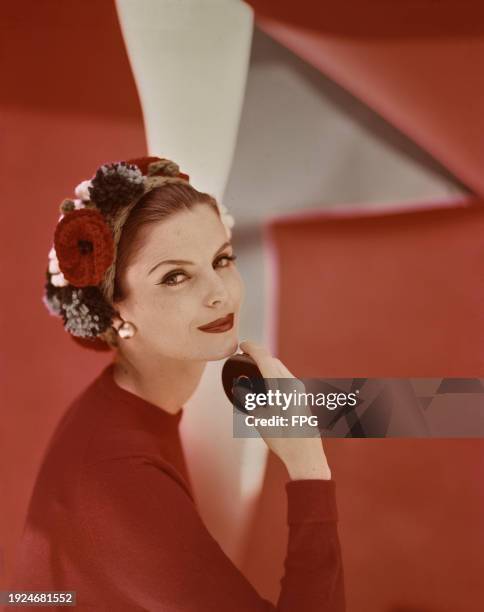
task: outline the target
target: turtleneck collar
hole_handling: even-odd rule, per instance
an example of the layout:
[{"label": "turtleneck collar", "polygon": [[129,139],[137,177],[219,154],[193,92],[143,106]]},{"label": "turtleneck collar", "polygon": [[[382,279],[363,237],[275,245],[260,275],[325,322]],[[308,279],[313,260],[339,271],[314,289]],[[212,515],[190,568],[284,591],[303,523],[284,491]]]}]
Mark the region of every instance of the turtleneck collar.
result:
[{"label": "turtleneck collar", "polygon": [[183,407],[176,413],[172,413],[148,401],[137,395],[118,386],[114,379],[114,363],[110,362],[102,371],[98,377],[97,382],[102,391],[115,401],[120,403],[125,406],[135,409],[138,414],[154,418],[167,424],[178,425],[183,415]]}]

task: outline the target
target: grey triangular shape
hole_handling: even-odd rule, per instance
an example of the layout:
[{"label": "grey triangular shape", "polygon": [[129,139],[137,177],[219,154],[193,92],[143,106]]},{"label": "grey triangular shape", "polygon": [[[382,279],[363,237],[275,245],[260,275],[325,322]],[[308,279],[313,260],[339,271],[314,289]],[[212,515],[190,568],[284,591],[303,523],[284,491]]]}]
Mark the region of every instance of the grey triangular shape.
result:
[{"label": "grey triangular shape", "polygon": [[484,393],[484,387],[478,378],[443,378],[435,394],[452,393]]}]

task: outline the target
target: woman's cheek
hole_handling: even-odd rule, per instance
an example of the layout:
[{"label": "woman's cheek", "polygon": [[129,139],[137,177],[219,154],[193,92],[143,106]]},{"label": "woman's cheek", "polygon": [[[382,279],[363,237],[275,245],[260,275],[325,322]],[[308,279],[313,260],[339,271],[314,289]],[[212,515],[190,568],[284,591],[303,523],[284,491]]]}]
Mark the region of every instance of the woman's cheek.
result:
[{"label": "woman's cheek", "polygon": [[232,294],[232,298],[234,305],[240,307],[245,297],[245,286],[242,278],[238,270],[236,268],[234,272],[235,272],[232,283],[232,288],[231,292]]}]

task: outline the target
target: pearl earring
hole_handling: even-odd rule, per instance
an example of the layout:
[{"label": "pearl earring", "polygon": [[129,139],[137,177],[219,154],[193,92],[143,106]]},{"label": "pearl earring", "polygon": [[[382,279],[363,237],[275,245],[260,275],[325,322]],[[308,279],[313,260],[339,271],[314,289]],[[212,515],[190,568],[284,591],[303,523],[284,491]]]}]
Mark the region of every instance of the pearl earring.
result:
[{"label": "pearl earring", "polygon": [[137,330],[134,324],[128,321],[123,321],[122,325],[116,330],[118,335],[119,336],[124,339],[128,339],[134,336]]}]

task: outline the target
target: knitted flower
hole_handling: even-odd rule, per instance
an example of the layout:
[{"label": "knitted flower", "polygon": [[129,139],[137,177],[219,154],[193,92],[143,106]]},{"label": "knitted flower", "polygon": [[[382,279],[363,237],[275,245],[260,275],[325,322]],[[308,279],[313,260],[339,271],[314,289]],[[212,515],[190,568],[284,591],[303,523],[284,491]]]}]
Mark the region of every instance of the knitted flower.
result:
[{"label": "knitted flower", "polygon": [[137,166],[144,176],[169,176],[181,178],[189,182],[189,175],[181,172],[179,166],[171,160],[154,156],[148,156],[150,157],[133,158],[125,161],[129,164]]},{"label": "knitted flower", "polygon": [[99,284],[114,258],[114,244],[111,230],[105,221],[102,214],[95,209],[83,208],[66,214],[58,223],[55,231],[54,240],[55,252],[58,259],[58,265],[66,280],[77,287],[82,287]]},{"label": "knitted flower", "polygon": [[125,161],[127,162],[125,163],[137,166],[144,176],[178,176],[180,172],[178,164],[166,158],[162,158],[153,156],[147,157],[133,158]]},{"label": "knitted flower", "polygon": [[116,162],[114,163],[102,165],[97,171],[88,188],[90,198],[104,214],[109,214],[115,211],[118,207],[122,207],[130,204],[133,200],[142,196],[145,188],[143,175],[139,168],[135,165],[124,162]]}]

